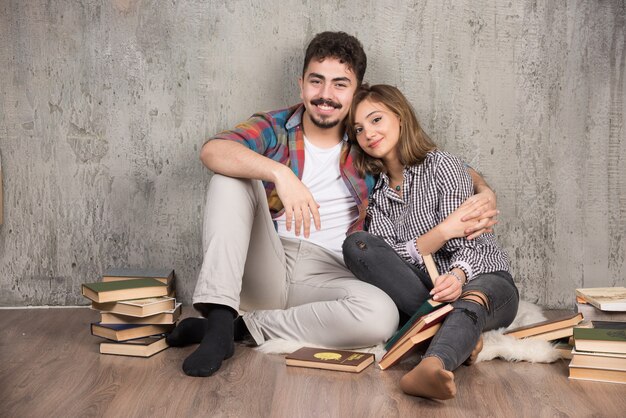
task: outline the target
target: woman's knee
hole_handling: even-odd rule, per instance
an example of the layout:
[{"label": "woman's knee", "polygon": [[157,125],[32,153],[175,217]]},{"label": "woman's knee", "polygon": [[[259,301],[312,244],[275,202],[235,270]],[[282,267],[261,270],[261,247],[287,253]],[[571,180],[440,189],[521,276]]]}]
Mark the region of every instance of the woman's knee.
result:
[{"label": "woman's knee", "polygon": [[364,231],[358,231],[347,236],[342,245],[342,250],[345,258],[348,255],[352,256],[353,255],[362,252],[367,249],[367,243],[372,235]]}]

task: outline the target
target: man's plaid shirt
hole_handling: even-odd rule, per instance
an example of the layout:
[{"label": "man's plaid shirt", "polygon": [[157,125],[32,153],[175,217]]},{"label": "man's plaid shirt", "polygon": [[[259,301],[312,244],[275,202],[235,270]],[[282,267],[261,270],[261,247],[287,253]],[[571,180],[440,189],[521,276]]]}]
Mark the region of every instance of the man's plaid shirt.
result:
[{"label": "man's plaid shirt", "polygon": [[[263,113],[256,113],[246,121],[239,124],[232,130],[223,131],[209,140],[219,139],[230,140],[241,144],[258,153],[290,167],[297,176],[302,179],[304,164],[304,135],[302,127],[303,104],[299,104],[289,108]],[[355,201],[360,217],[348,228],[350,233],[363,228],[368,202],[368,195],[374,184],[374,179],[370,176],[363,178],[359,176],[353,164],[354,150],[344,134],[344,143],[342,149],[340,161],[340,168],[341,176]],[[282,215],[284,208],[275,190],[275,184],[270,182],[263,182],[266,192],[272,219]]]}]

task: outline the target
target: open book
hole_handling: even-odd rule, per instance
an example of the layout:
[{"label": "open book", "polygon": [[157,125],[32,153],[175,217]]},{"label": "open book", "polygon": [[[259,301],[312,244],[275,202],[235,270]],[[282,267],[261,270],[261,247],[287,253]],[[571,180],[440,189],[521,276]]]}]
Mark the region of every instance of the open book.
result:
[{"label": "open book", "polygon": [[[418,345],[434,336],[439,328],[440,324],[448,313],[454,309],[451,305],[437,302],[430,299],[423,303],[402,328],[400,328],[388,342],[385,347],[387,351],[378,364],[380,368],[384,370],[397,362],[412,349]],[[424,261],[432,280],[434,281],[438,275],[436,267],[430,255],[424,255]]]}]

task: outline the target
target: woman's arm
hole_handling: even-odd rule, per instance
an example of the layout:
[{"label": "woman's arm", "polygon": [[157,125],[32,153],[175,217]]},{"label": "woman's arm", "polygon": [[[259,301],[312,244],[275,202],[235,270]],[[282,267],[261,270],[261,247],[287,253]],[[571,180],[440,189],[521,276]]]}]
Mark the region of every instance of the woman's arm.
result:
[{"label": "woman's arm", "polygon": [[470,200],[471,198],[466,201],[434,228],[416,239],[416,247],[421,254],[431,254],[439,250],[449,239],[466,237],[472,239],[488,231],[484,230],[476,234],[472,237],[467,237],[467,230],[474,228],[482,221],[475,219],[478,215],[489,216],[496,216],[498,211],[487,209],[487,203],[481,199]]},{"label": "woman's arm", "polygon": [[472,194],[472,182],[467,171],[459,159],[446,153],[438,159],[435,181],[439,198],[438,209],[438,215],[442,222],[435,228],[441,228],[450,232],[447,240],[441,248],[450,256],[450,271],[444,272],[435,280],[435,286],[432,291],[433,299],[440,301],[450,302],[460,298],[462,286],[466,282],[480,270],[481,256],[477,251],[477,244],[473,241],[465,238],[464,233],[459,232],[463,227],[463,222],[480,222],[473,218],[467,221],[468,216],[467,212],[478,211],[485,211],[484,204]]}]

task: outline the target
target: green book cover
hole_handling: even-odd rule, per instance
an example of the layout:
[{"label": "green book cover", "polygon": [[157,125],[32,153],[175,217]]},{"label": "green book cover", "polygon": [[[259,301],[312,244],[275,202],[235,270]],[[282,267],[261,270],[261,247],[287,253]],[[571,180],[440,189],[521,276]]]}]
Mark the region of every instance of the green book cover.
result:
[{"label": "green book cover", "polygon": [[619,342],[626,342],[626,329],[602,328],[576,328],[575,326],[574,330],[574,339],[588,340],[614,341]]},{"label": "green book cover", "polygon": [[397,341],[423,316],[437,309],[443,305],[443,303],[429,299],[423,303],[411,317],[391,338],[385,345],[385,350],[389,350],[390,347]]},{"label": "green book cover", "polygon": [[96,282],[83,284],[83,286],[97,293],[138,288],[155,287],[163,286],[167,288],[167,284],[161,282],[153,278],[146,278],[142,279],[123,280],[108,282]]}]

